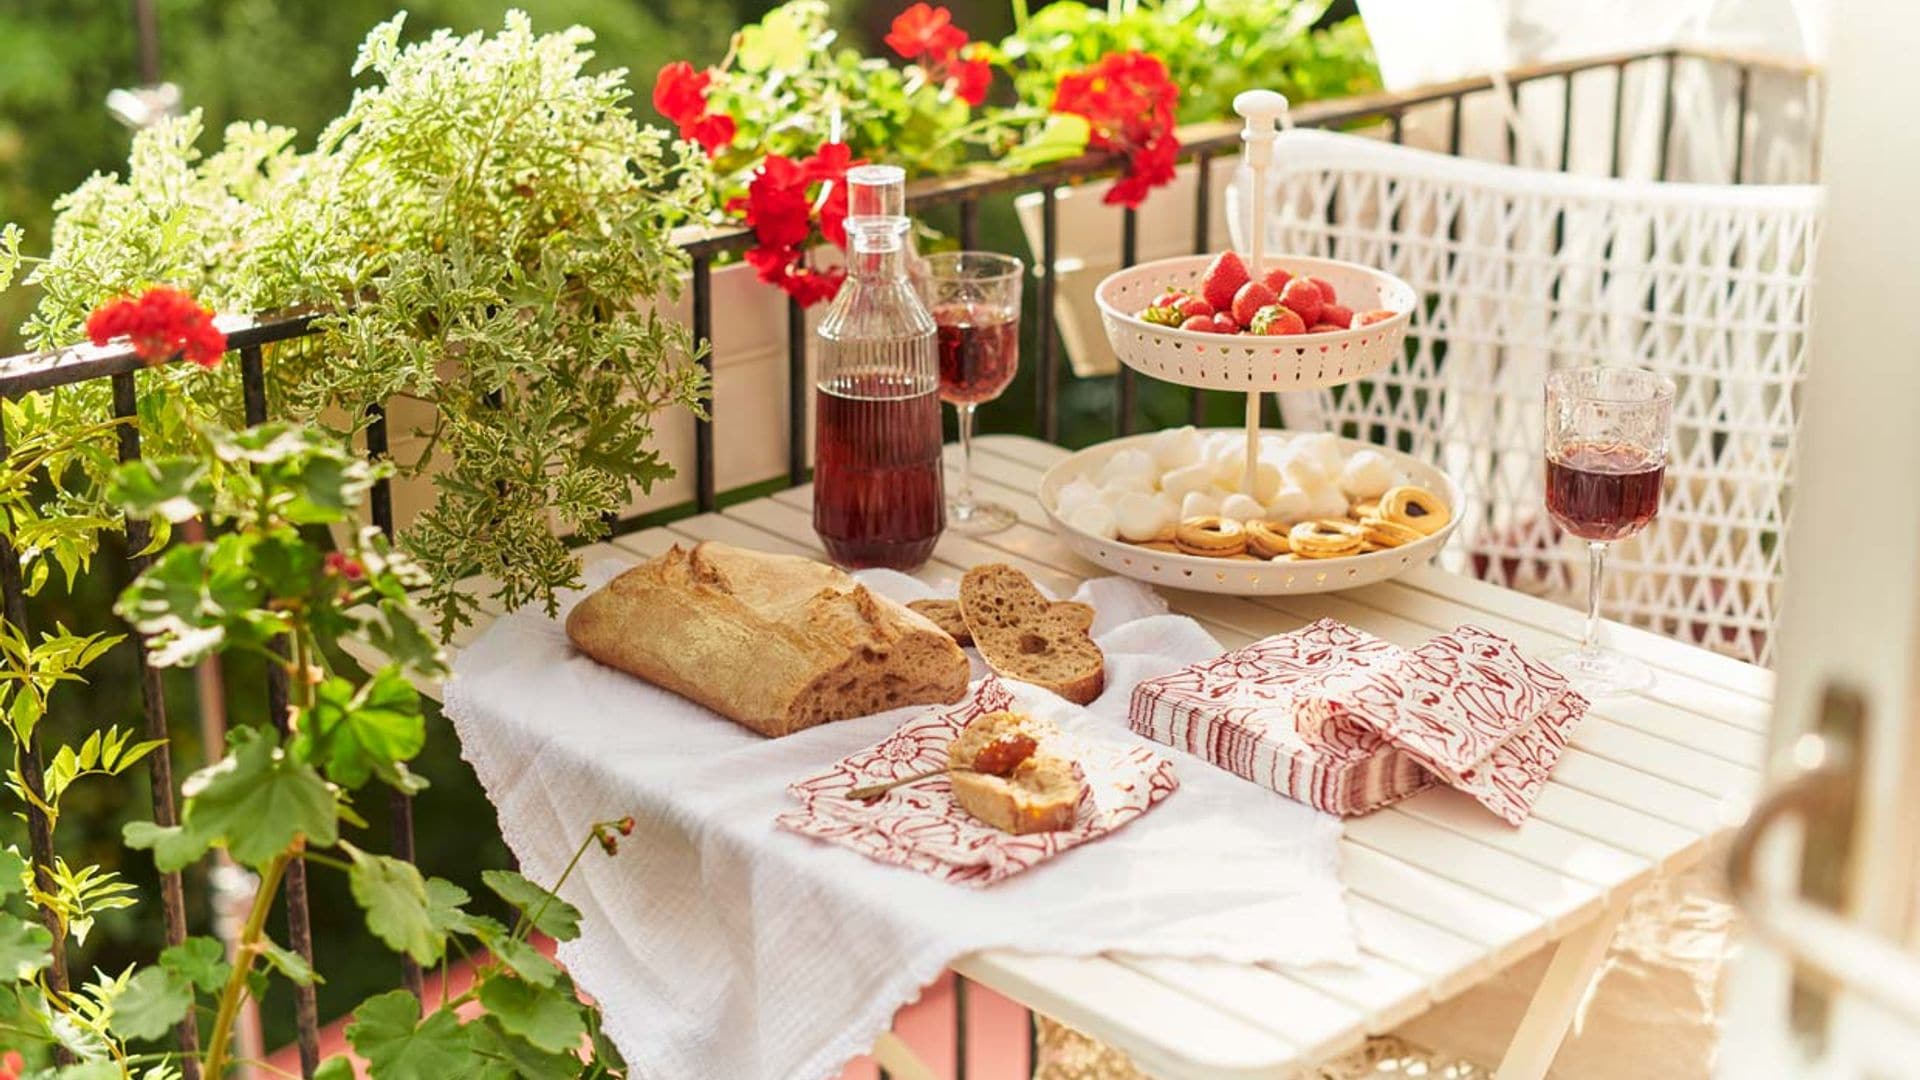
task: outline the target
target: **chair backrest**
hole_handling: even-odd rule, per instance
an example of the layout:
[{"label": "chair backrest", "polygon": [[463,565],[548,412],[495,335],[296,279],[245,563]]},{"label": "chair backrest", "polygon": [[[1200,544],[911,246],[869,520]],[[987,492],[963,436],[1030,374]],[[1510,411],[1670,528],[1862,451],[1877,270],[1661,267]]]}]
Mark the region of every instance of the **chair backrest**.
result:
[{"label": "chair backrest", "polygon": [[[1405,358],[1376,378],[1322,392],[1282,396],[1288,426],[1325,428],[1395,446],[1436,462],[1460,483],[1471,504],[1447,558],[1451,566],[1526,591],[1583,603],[1586,570],[1583,546],[1559,535],[1543,511],[1543,379],[1549,369],[1605,363],[1659,369],[1678,384],[1673,442],[1661,515],[1641,536],[1614,546],[1603,603],[1607,615],[1761,663],[1770,661],[1782,572],[1782,539],[1790,512],[1799,387],[1806,373],[1809,282],[1820,214],[1816,187],[1667,184],[1588,178],[1458,159],[1353,136],[1292,130],[1278,144],[1268,197],[1267,250],[1350,260],[1394,272],[1425,298],[1413,316]],[[1238,189],[1228,199],[1234,236],[1244,242],[1247,201]]]}]

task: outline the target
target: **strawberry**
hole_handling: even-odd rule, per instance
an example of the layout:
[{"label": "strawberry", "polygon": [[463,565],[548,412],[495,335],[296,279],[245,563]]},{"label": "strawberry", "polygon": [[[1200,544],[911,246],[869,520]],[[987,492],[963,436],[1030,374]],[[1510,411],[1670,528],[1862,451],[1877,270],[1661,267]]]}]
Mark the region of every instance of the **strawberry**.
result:
[{"label": "strawberry", "polygon": [[1313,327],[1309,328],[1307,332],[1316,334],[1324,333],[1338,332],[1346,328],[1333,324],[1324,322],[1315,324]]},{"label": "strawberry", "polygon": [[1214,332],[1226,334],[1238,334],[1241,330],[1241,326],[1229,312],[1222,311],[1213,314]]},{"label": "strawberry", "polygon": [[1351,326],[1354,314],[1351,308],[1329,301],[1323,305],[1319,319],[1343,330]]},{"label": "strawberry", "polygon": [[1249,281],[1236,291],[1231,307],[1231,312],[1236,322],[1243,326],[1250,325],[1256,312],[1262,308],[1277,303],[1277,294],[1262,282]]},{"label": "strawberry", "polygon": [[1398,313],[1387,309],[1375,309],[1358,313],[1353,316],[1351,327],[1356,328],[1385,321],[1393,317]]},{"label": "strawberry", "polygon": [[1279,302],[1299,316],[1303,324],[1310,325],[1318,321],[1324,301],[1322,295],[1311,279],[1297,277],[1290,281],[1279,297]]},{"label": "strawberry", "polygon": [[1161,294],[1154,299],[1150,306],[1157,308],[1177,308],[1180,303],[1193,295],[1190,290],[1178,289],[1171,289]]},{"label": "strawberry", "polygon": [[1299,315],[1288,308],[1275,303],[1259,310],[1249,325],[1250,333],[1266,335],[1278,335],[1297,334],[1305,332],[1306,328]]},{"label": "strawberry", "polygon": [[1294,276],[1288,271],[1278,266],[1267,270],[1262,279],[1263,283],[1277,296],[1283,291],[1287,283]]},{"label": "strawberry", "polygon": [[1188,318],[1179,325],[1179,329],[1198,332],[1209,333],[1216,332],[1212,316],[1195,315]]},{"label": "strawberry", "polygon": [[1325,279],[1317,277],[1311,277],[1307,279],[1314,283],[1321,293],[1323,298],[1323,302],[1329,304],[1335,303],[1337,299],[1334,287]]},{"label": "strawberry", "polygon": [[1186,295],[1174,306],[1182,315],[1188,318],[1199,316],[1211,317],[1215,312],[1215,306],[1199,296]]},{"label": "strawberry", "polygon": [[1201,279],[1200,292],[1216,311],[1224,311],[1230,309],[1233,299],[1239,288],[1250,280],[1250,276],[1241,258],[1234,252],[1230,250],[1220,254],[1208,267]]}]

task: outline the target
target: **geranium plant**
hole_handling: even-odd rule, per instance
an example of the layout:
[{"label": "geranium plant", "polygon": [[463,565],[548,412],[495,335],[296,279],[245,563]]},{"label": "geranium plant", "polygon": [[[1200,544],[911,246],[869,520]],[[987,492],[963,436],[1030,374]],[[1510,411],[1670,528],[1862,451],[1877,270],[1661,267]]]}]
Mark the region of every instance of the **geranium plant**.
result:
[{"label": "geranium plant", "polygon": [[845,247],[835,210],[836,174],[826,163],[868,159],[902,165],[913,175],[941,174],[979,161],[1022,170],[1097,150],[1121,158],[1122,174],[1106,201],[1134,208],[1175,174],[1179,123],[1224,115],[1233,94],[1250,85],[1275,85],[1299,99],[1364,90],[1376,84],[1366,39],[1356,19],[1316,31],[1326,0],[1183,0],[1093,8],[1074,0],[1060,0],[1029,16],[1025,3],[1015,0],[1016,32],[998,44],[974,40],[947,8],[917,1],[898,13],[883,39],[886,55],[870,57],[840,43],[820,0],[793,0],[737,34],[726,57],[703,71],[682,60],[665,65],[654,82],[653,104],[707,157],[716,196],[709,205],[754,230],[756,245],[748,257],[763,278],[807,305],[834,295],[839,271],[813,262],[812,251],[826,245]]}]

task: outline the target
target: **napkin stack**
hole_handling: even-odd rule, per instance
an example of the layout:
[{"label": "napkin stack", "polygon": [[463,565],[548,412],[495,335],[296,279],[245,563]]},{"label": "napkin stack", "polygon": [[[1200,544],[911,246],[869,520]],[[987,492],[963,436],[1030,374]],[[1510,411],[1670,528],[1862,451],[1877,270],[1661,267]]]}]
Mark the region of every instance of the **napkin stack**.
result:
[{"label": "napkin stack", "polygon": [[1439,782],[1461,789],[1514,826],[1523,822],[1588,704],[1558,671],[1524,657],[1511,641],[1482,628],[1464,625],[1408,651],[1331,619],[1138,684],[1131,699],[1130,724],[1136,732],[1201,757],[1229,771],[1319,809],[1345,815],[1366,813]]}]

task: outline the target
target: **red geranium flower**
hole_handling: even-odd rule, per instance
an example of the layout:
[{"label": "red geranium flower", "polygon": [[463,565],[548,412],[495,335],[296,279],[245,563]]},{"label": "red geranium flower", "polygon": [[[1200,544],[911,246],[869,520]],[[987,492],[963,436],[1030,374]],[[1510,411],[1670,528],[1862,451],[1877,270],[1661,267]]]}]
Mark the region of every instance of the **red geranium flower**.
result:
[{"label": "red geranium flower", "polygon": [[690,64],[684,61],[673,61],[664,66],[657,76],[652,96],[654,106],[664,116],[676,124],[680,137],[700,144],[711,156],[732,143],[736,131],[735,121],[728,115],[707,113],[707,96],[715,73],[710,69],[696,73]]},{"label": "red geranium flower", "polygon": [[744,255],[762,281],[780,287],[805,307],[834,296],[845,276],[841,270],[817,270],[805,264],[805,250],[817,222],[821,235],[836,246],[846,247],[844,221],[847,213],[846,170],[864,162],[853,160],[845,143],[826,143],[807,158],[798,162],[778,154],[769,154],[749,184],[747,196],[729,201],[728,210],[741,215],[754,232],[758,244]]},{"label": "red geranium flower", "polygon": [[1084,116],[1090,123],[1089,147],[1124,154],[1128,159],[1128,168],[1103,201],[1136,208],[1151,189],[1172,180],[1179,144],[1174,132],[1178,90],[1159,59],[1136,51],[1107,55],[1085,71],[1063,75],[1056,89],[1052,110]]},{"label": "red geranium flower", "polygon": [[226,349],[226,338],[213,322],[213,311],[198,304],[188,292],[167,286],[155,286],[136,298],[119,298],[103,304],[92,312],[86,324],[88,338],[97,346],[104,346],[112,339],[123,336],[129,337],[137,355],[150,364],[162,363],[178,354],[207,369],[217,366]]},{"label": "red geranium flower", "polygon": [[948,83],[953,89],[957,97],[976,108],[984,103],[993,74],[991,62],[977,55],[971,58],[957,58],[947,66]]},{"label": "red geranium flower", "polygon": [[912,60],[925,54],[936,61],[944,60],[966,43],[969,35],[952,25],[951,12],[945,7],[932,7],[924,2],[917,2],[894,18],[884,42],[903,58]]}]

